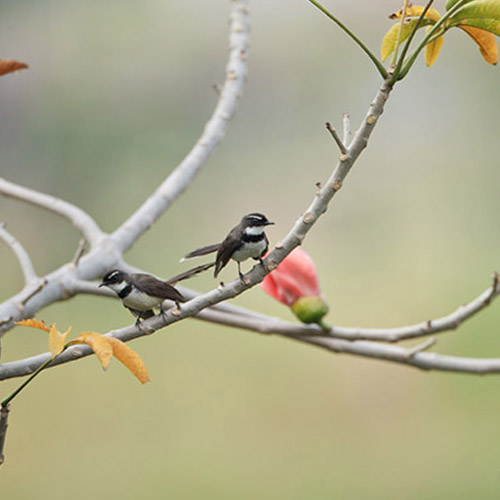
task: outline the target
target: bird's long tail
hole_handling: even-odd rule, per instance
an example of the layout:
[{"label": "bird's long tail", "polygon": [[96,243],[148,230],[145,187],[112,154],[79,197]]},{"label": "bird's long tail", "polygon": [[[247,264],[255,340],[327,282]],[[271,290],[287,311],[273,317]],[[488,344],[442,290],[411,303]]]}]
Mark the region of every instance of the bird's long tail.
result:
[{"label": "bird's long tail", "polygon": [[181,281],[188,279],[209,269],[216,265],[214,261],[210,263],[201,265],[190,269],[184,272],[166,280],[169,284],[175,284]]},{"label": "bird's long tail", "polygon": [[191,252],[184,256],[181,260],[181,262],[194,257],[203,256],[218,251],[219,247],[220,247],[220,243],[216,243],[218,244],[209,245],[195,250]]}]

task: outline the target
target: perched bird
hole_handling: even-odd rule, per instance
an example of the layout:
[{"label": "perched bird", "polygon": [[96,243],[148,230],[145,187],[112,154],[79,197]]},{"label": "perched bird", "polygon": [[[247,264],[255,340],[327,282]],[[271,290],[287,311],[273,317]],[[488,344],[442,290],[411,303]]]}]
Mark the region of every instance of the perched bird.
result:
[{"label": "perched bird", "polygon": [[230,259],[235,260],[238,265],[239,278],[243,279],[243,275],[241,271],[240,263],[250,258],[258,260],[262,263],[262,257],[267,251],[269,242],[265,233],[266,226],[274,224],[267,219],[265,215],[258,213],[251,213],[244,216],[238,225],[233,228],[221,243],[207,246],[193,251],[186,255],[182,260],[217,252],[216,261],[211,265],[215,265],[214,278],[226,266]]},{"label": "perched bird", "polygon": [[[153,308],[160,307],[161,314],[164,314],[163,306],[162,304],[164,300],[169,299],[175,302],[178,308],[180,308],[179,303],[186,300],[179,291],[167,281],[160,280],[151,275],[141,273],[129,274],[119,270],[115,269],[106,273],[98,287],[106,286],[115,292],[122,301],[123,305],[130,310],[133,315],[137,317],[137,325],[143,320],[154,316]],[[186,279],[182,277],[193,270],[191,270],[180,275],[181,279]],[[177,276],[175,281],[180,281]],[[205,266],[198,266],[201,268]]]}]

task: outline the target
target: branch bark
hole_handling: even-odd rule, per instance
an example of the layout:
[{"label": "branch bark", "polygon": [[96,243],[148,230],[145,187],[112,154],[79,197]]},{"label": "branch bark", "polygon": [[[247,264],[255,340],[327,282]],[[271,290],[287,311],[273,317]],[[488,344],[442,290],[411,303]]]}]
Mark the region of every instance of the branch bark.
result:
[{"label": "branch bark", "polygon": [[69,220],[78,231],[82,234],[92,247],[95,247],[101,240],[104,234],[94,220],[86,212],[72,204],[59,198],[36,191],[16,184],[0,177],[0,194],[6,197],[17,199],[55,213]]},{"label": "branch bark", "polygon": [[83,235],[90,245],[89,252],[62,266],[44,277],[45,287],[26,300],[26,293],[21,292],[0,304],[0,337],[20,319],[32,317],[42,308],[54,302],[67,299],[78,293],[78,283],[96,279],[113,267],[127,267],[123,260],[123,252],[130,247],[192,181],[195,175],[216,145],[220,142],[226,131],[228,123],[234,113],[243,89],[243,84],[247,71],[246,66],[250,27],[247,0],[232,0],[230,36],[230,52],[226,72],[226,78],[216,108],[201,137],[186,158],[139,210],[134,214],[111,236],[102,232],[93,219],[81,209],[65,201],[15,184],[0,178],[0,194],[27,202],[66,217]]},{"label": "branch bark", "polygon": [[113,241],[122,252],[128,250],[135,242],[168,208],[184,190],[188,188],[212,152],[224,137],[230,120],[236,111],[239,99],[242,93],[247,73],[247,62],[249,47],[249,36],[250,26],[248,4],[247,0],[232,1],[234,4],[230,18],[230,38],[229,42],[230,50],[229,60],[226,67],[226,76],[225,81],[220,91],[217,105],[202,134],[192,149],[180,164],[134,214],[129,217],[112,235]]},{"label": "branch bark", "polygon": [[18,260],[25,280],[25,285],[28,285],[37,281],[38,281],[38,277],[36,273],[28,253],[17,239],[5,229],[5,224],[0,222],[0,238],[11,248]]}]

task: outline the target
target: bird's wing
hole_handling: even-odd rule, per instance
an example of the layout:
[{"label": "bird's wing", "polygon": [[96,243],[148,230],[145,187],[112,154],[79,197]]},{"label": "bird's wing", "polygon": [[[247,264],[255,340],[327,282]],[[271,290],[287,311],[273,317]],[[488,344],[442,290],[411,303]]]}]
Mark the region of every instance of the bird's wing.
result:
[{"label": "bird's wing", "polygon": [[139,273],[131,275],[138,289],[146,294],[164,299],[168,299],[176,301],[184,301],[185,299],[179,291],[166,281],[159,280],[149,275]]},{"label": "bird's wing", "polygon": [[220,247],[220,243],[216,243],[218,244],[214,244],[203,247],[195,250],[189,253],[182,258],[181,261],[195,257],[206,255],[214,252],[218,251],[219,247]]},{"label": "bird's wing", "polygon": [[241,232],[238,227],[234,227],[230,232],[221,244],[217,253],[216,260],[216,265],[214,273],[214,277],[216,277],[222,268],[226,266],[233,254],[241,245]]}]

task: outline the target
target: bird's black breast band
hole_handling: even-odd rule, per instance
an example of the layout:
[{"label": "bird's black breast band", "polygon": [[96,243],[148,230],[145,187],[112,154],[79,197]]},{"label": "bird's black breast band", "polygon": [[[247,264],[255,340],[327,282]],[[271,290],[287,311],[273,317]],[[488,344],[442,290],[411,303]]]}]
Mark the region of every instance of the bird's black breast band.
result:
[{"label": "bird's black breast band", "polygon": [[132,285],[129,284],[122,290],[118,293],[119,298],[123,299],[129,295],[131,293],[132,289]]}]

